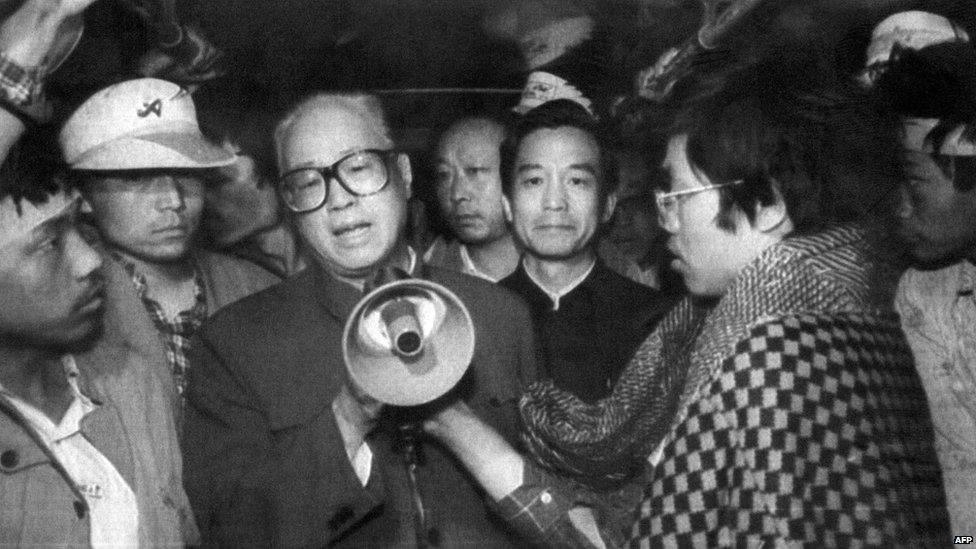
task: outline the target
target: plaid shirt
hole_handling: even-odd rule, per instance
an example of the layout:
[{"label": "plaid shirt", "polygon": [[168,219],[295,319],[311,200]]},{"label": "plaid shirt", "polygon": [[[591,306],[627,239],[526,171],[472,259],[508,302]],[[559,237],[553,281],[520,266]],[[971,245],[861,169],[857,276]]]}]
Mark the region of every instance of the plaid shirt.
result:
[{"label": "plaid shirt", "polygon": [[173,319],[169,318],[158,302],[148,297],[148,286],[144,275],[137,272],[135,265],[117,254],[113,254],[114,258],[121,263],[131,278],[138,295],[146,309],[156,328],[162,336],[167,357],[178,393],[182,396],[186,385],[186,375],[189,365],[187,354],[190,348],[190,341],[207,316],[207,304],[199,273],[195,268],[194,281],[195,303],[190,309],[179,312]]},{"label": "plaid shirt", "polygon": [[0,50],[0,93],[4,101],[16,107],[28,107],[41,100],[43,91],[41,78],[45,70],[43,66],[27,67],[21,65],[10,58]]}]

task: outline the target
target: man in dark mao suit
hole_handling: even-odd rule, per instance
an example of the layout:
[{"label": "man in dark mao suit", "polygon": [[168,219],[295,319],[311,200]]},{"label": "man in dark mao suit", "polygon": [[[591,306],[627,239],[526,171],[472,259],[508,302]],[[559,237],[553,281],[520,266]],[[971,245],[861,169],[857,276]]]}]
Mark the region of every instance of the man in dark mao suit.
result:
[{"label": "man in dark mao suit", "polygon": [[[516,405],[523,386],[534,379],[534,347],[527,310],[514,296],[486,282],[461,274],[423,266],[403,238],[411,179],[409,158],[395,151],[377,99],[364,95],[319,95],[303,101],[278,125],[275,138],[282,176],[278,187],[301,236],[315,253],[316,262],[302,274],[224,309],[206,323],[199,333],[190,378],[184,443],[186,487],[206,542],[229,546],[511,547],[515,545],[504,529],[489,516],[480,492],[448,453],[432,443],[424,443],[417,481],[422,503],[419,507],[412,496],[403,456],[395,450],[390,429],[376,428],[378,408],[347,387],[341,351],[341,332],[364,287],[381,268],[394,267],[448,287],[466,304],[474,320],[476,343],[472,366],[457,389],[480,416],[516,443]],[[385,410],[385,415],[403,414],[402,410]]]}]

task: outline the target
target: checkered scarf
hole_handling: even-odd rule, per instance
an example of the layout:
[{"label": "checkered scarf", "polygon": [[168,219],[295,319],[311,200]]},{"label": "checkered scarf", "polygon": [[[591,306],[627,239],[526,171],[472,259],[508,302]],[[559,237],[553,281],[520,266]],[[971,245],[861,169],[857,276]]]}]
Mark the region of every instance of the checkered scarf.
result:
[{"label": "checkered scarf", "polygon": [[931,429],[923,393],[888,298],[898,272],[873,255],[865,230],[843,225],[812,236],[791,238],[769,249],[746,268],[715,307],[707,312],[687,301],[674,310],[638,352],[609,399],[590,407],[541,383],[521,403],[528,445],[544,464],[586,480],[619,478],[622,464],[634,465],[652,454],[650,478],[632,533],[632,546],[734,546],[800,542],[820,546],[855,545],[894,540],[910,545],[946,526],[939,471],[931,447]]}]

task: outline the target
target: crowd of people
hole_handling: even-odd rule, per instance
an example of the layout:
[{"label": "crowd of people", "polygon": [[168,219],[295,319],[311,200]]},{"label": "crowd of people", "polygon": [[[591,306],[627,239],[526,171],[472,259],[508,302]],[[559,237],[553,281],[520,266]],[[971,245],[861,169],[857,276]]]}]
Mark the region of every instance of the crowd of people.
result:
[{"label": "crowd of people", "polygon": [[[663,103],[629,99],[627,110],[653,113],[625,133],[612,106],[596,104],[564,77],[536,68],[513,112],[480,112],[459,117],[430,143],[431,169],[422,169],[400,145],[381,99],[367,92],[316,92],[274,116],[225,101],[206,101],[210,82],[175,83],[157,75],[128,78],[97,91],[57,122],[57,138],[37,145],[31,138],[53,116],[42,86],[77,41],[80,17],[95,0],[24,0],[0,22],[0,482],[0,546],[443,547],[936,547],[976,532],[976,52],[965,24],[934,13],[908,10],[879,18],[853,74],[802,42],[713,53],[678,79]],[[343,349],[344,328],[364,294],[406,277],[434,282],[458,297],[470,315],[475,342],[466,374],[450,392],[420,407],[383,404],[350,378]],[[446,231],[430,237],[423,219],[437,215]],[[427,214],[415,188],[431,188]]]}]

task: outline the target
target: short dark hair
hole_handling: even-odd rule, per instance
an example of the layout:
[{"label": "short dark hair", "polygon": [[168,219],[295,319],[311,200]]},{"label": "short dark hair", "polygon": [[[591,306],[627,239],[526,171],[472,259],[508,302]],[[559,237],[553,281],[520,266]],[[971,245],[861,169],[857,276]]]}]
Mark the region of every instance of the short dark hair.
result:
[{"label": "short dark hair", "polygon": [[200,128],[205,137],[218,144],[226,140],[239,147],[241,153],[254,159],[256,170],[268,181],[273,182],[277,179],[276,161],[272,136],[280,109],[271,102],[272,93],[259,83],[246,81],[234,83],[225,82],[202,87],[194,96]]},{"label": "short dark hair", "polygon": [[616,190],[618,183],[618,168],[616,159],[611,152],[608,136],[596,119],[580,105],[566,98],[547,102],[531,110],[515,123],[514,127],[502,144],[500,157],[502,185],[503,194],[511,196],[514,180],[515,161],[520,145],[529,134],[541,129],[554,129],[564,127],[576,128],[592,136],[598,145],[600,161],[599,194],[602,202],[608,195]]},{"label": "short dark hair", "polygon": [[687,155],[692,168],[716,184],[740,181],[744,183],[720,189],[721,207],[717,225],[732,231],[736,211],[744,213],[751,224],[755,219],[758,205],[769,206],[780,196],[797,233],[809,232],[829,224],[864,219],[866,215],[882,216],[881,197],[888,196],[900,174],[895,118],[884,115],[867,93],[848,83],[823,78],[816,70],[789,62],[784,56],[755,61],[698,79],[692,92],[685,95],[669,133],[673,136],[687,134]]},{"label": "short dark hair", "polygon": [[36,205],[46,204],[51,197],[65,190],[65,179],[59,162],[53,154],[42,155],[29,143],[22,142],[11,150],[5,162],[0,167],[0,201],[11,198],[19,216],[22,212],[20,203],[24,200]]},{"label": "short dark hair", "polygon": [[[895,46],[884,71],[877,80],[875,89],[882,104],[903,117],[934,118],[940,120],[926,137],[926,143],[938,151],[954,128],[963,126],[963,138],[976,142],[976,48],[969,42],[956,41],[929,46],[917,50]],[[947,177],[952,177],[954,188],[965,193],[976,186],[976,167],[971,159],[948,163],[935,154],[936,160]],[[950,163],[955,169],[948,169]]]}]

